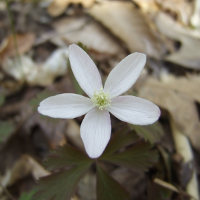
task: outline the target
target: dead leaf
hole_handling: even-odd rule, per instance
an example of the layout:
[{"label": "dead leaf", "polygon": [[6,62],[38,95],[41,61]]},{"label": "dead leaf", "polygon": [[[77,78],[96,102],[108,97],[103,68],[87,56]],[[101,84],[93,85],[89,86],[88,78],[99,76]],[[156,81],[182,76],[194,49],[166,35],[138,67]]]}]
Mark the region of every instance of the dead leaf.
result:
[{"label": "dead leaf", "polygon": [[197,30],[192,30],[188,28],[186,28],[177,23],[167,15],[163,13],[159,13],[156,18],[156,19],[155,23],[158,29],[161,33],[174,40],[179,41],[181,42],[181,46],[179,50],[170,54],[165,57],[165,60],[176,63],[185,67],[190,68],[196,69],[200,69],[200,50],[199,52],[200,44],[200,32]]},{"label": "dead leaf", "polygon": [[193,7],[193,13],[190,19],[190,22],[192,26],[196,28],[200,28],[200,1],[198,0],[194,0]]},{"label": "dead leaf", "polygon": [[74,145],[83,150],[85,149],[84,146],[83,142],[80,136],[80,125],[73,119],[69,119],[67,123],[66,131],[66,135],[67,137]]},{"label": "dead leaf", "polygon": [[12,35],[4,39],[0,46],[0,58],[1,60],[5,60],[6,58],[11,57],[17,56],[17,54],[21,55],[25,53],[29,50],[30,50],[34,43],[35,39],[35,35],[32,33],[27,33],[25,34],[18,34],[15,36],[16,40],[17,49],[16,49],[14,36]]},{"label": "dead leaf", "polygon": [[189,24],[190,16],[192,12],[192,6],[191,2],[190,2],[186,0],[156,0],[156,3],[160,6],[163,11],[171,11],[169,12],[174,13],[178,16],[178,20],[184,24],[187,25]]},{"label": "dead leaf", "polygon": [[188,136],[190,139],[194,147],[199,151],[200,151],[200,145],[199,147],[200,139],[200,133],[199,135],[200,125],[199,118],[195,103],[193,98],[184,93],[179,92],[170,88],[171,87],[168,88],[166,84],[153,78],[149,77],[141,88],[139,92],[139,96],[141,97],[149,100],[161,107],[169,111],[170,114],[175,123],[181,132]]},{"label": "dead leaf", "polygon": [[11,177],[9,181],[8,185],[12,185],[13,184],[18,180],[24,177],[30,173],[32,174],[36,181],[37,180],[40,178],[40,177],[49,175],[50,173],[49,171],[45,170],[43,166],[42,166],[35,160],[30,156],[28,155],[22,155],[20,159],[15,163],[11,171]]},{"label": "dead leaf", "polygon": [[27,78],[27,82],[31,85],[35,85],[46,86],[52,84],[54,80],[56,77],[65,75],[67,71],[67,66],[68,52],[68,48],[62,48],[64,49],[59,49],[53,52],[49,57],[46,62],[35,68],[36,69],[32,71],[28,74]]},{"label": "dead leaf", "polygon": [[90,200],[95,200],[96,198],[96,174],[89,172],[85,174],[78,184],[77,188],[77,192],[81,198],[81,199]]},{"label": "dead leaf", "polygon": [[141,7],[141,9],[145,12],[155,13],[156,12],[160,9],[159,8],[156,2],[156,0],[131,0]]},{"label": "dead leaf", "polygon": [[145,53],[150,56],[155,58],[159,58],[162,53],[161,46],[160,42],[158,41],[158,37],[156,37],[146,21],[143,14],[137,9],[134,6],[131,2],[117,1],[102,1],[92,7],[88,11],[88,13],[98,20],[110,30],[114,34],[124,42],[127,46],[130,52],[134,52],[136,51]]},{"label": "dead leaf", "polygon": [[[42,166],[30,156],[28,155],[22,155],[20,159],[16,161],[14,165],[9,169],[8,168],[6,172],[4,175],[0,175],[0,180],[1,184],[5,187],[12,185],[18,181],[19,179],[23,178],[29,174],[31,173],[35,179],[36,180],[40,179],[38,178],[44,176],[51,174],[46,170],[45,170],[43,166]],[[3,190],[0,186],[0,194],[1,194]]]},{"label": "dead leaf", "polygon": [[62,49],[59,49],[53,52],[44,64],[38,64],[33,61],[30,57],[23,55],[25,56],[16,57],[12,59],[7,59],[2,63],[2,67],[5,72],[14,78],[21,83],[25,81],[30,85],[35,85],[46,86],[52,84],[52,83],[56,77],[61,76],[65,74],[67,70],[67,67],[68,49],[66,48]]},{"label": "dead leaf", "polygon": [[120,46],[111,35],[110,35],[96,22],[87,17],[69,17],[56,21],[53,25],[57,33],[58,37],[53,38],[51,41],[53,41],[56,43],[65,43],[67,42],[68,44],[81,42],[83,44],[87,46],[87,48],[94,50],[97,52],[114,55],[118,54],[123,51],[122,50]]},{"label": "dead leaf", "polygon": [[185,77],[176,77],[171,74],[168,74],[165,78],[165,76],[162,77],[162,81],[164,84],[166,88],[186,94],[186,95],[191,97],[196,101],[200,103],[200,95],[199,90],[200,80],[200,76],[196,74],[187,74],[187,76]]},{"label": "dead leaf", "polygon": [[2,67],[4,71],[5,72],[21,83],[24,82],[24,81],[26,77],[31,71],[31,74],[36,67],[36,65],[30,57],[24,55],[19,57],[9,58],[5,59],[2,63]]},{"label": "dead leaf", "polygon": [[66,9],[70,3],[77,4],[82,4],[83,6],[83,7],[87,8],[91,6],[94,2],[94,0],[53,0],[53,1],[48,8],[48,12],[51,16],[55,17],[61,15]]}]

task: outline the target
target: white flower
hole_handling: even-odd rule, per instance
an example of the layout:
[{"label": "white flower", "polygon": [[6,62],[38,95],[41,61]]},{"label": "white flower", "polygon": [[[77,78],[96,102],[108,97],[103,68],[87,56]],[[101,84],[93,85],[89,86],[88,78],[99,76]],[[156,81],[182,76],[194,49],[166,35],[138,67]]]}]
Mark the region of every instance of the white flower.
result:
[{"label": "white flower", "polygon": [[138,97],[128,95],[124,96],[118,96],[120,95],[132,87],[141,73],[146,61],[146,55],[141,53],[135,53],[131,54],[125,58],[112,70],[107,79],[103,89],[101,77],[98,70],[92,59],[88,56],[86,52],[76,45],[74,44],[69,46],[69,57],[73,73],[76,79],[81,87],[89,97],[89,98],[75,94],[70,93],[53,96],[46,99],[41,102],[38,111],[42,114],[50,117],[57,118],[71,119],[86,114],[86,115],[81,125],[81,137],[85,146],[86,151],[91,158],[96,158],[101,155],[110,139],[111,133],[111,125],[109,112],[119,119],[130,124],[141,125],[146,125],[151,124],[158,120],[160,114],[160,110],[156,105],[149,101]]}]

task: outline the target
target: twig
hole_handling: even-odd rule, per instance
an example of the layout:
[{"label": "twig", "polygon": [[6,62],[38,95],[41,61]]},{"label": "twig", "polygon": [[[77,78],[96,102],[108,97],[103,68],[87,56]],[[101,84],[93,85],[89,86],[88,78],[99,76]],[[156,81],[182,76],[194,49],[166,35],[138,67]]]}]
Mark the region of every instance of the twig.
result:
[{"label": "twig", "polygon": [[[182,133],[179,130],[174,122],[175,121],[171,118],[170,117],[170,122],[172,130],[172,132],[176,148],[177,153],[182,156],[184,164],[185,163],[187,163],[193,160],[193,155],[192,151],[188,138]],[[193,173],[193,174],[191,178],[186,187],[186,192],[191,196],[192,196],[191,200],[199,199],[198,185],[197,178],[197,174],[194,168]]]},{"label": "twig", "polygon": [[5,0],[7,9],[9,16],[11,28],[14,41],[14,44],[18,60],[19,63],[21,67],[22,74],[24,77],[24,74],[22,66],[19,52],[17,44],[16,33],[15,31],[13,19],[11,10],[10,9],[9,0]]}]

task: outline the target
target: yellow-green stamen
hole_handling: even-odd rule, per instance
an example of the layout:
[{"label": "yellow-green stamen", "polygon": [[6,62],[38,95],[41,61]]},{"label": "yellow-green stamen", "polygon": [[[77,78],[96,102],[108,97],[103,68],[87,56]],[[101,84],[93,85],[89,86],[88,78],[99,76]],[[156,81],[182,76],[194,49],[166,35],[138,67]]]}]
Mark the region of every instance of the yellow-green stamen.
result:
[{"label": "yellow-green stamen", "polygon": [[98,107],[100,110],[104,110],[105,109],[109,106],[110,106],[111,100],[110,96],[108,92],[105,93],[103,89],[103,87],[101,87],[98,92],[96,91],[95,91],[93,96],[91,97],[93,98],[91,98],[94,103],[94,105]]}]

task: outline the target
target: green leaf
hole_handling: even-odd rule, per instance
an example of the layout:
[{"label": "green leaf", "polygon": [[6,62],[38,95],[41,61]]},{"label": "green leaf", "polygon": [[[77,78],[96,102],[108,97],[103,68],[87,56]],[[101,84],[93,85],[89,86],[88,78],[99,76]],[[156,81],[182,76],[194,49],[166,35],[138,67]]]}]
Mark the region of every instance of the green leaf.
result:
[{"label": "green leaf", "polygon": [[32,106],[33,110],[37,110],[38,107],[41,101],[51,96],[55,95],[53,92],[46,90],[43,91],[37,94],[35,98],[31,99],[30,104]]},{"label": "green leaf", "polygon": [[0,98],[0,107],[4,104],[5,100],[5,96],[1,95]]},{"label": "green leaf", "polygon": [[12,132],[14,128],[13,124],[9,122],[2,122],[1,120],[0,125],[0,142],[4,142],[10,135]]},{"label": "green leaf", "polygon": [[67,146],[59,147],[58,146],[57,150],[53,152],[47,157],[47,161],[44,162],[44,164],[49,170],[53,170],[58,169],[65,167],[70,167],[78,165],[81,165],[90,164],[94,161],[86,155],[86,154],[75,148],[69,145],[65,145]]},{"label": "green leaf", "polygon": [[137,141],[138,137],[135,133],[134,131],[130,131],[128,127],[126,126],[122,126],[124,127],[119,128],[113,135],[104,152],[101,158],[107,155],[113,154],[114,153],[119,150],[123,147],[125,147]]},{"label": "green leaf", "polygon": [[87,45],[82,44],[84,43],[78,42],[77,46],[78,45],[80,47],[87,53],[88,51]]},{"label": "green leaf", "polygon": [[153,144],[159,141],[164,134],[164,132],[160,124],[158,123],[160,122],[157,122],[151,125],[142,126],[129,124],[129,127],[134,130],[135,130],[138,135],[144,138],[145,141],[149,141],[152,145]]},{"label": "green leaf", "polygon": [[151,150],[151,145],[148,143],[143,142],[138,144],[137,144],[126,150],[120,153],[119,153],[112,155],[108,155],[101,157],[101,161],[102,160],[114,163],[114,164],[118,165],[132,169],[147,171],[150,166],[151,168],[152,163],[155,163],[158,159],[158,154],[156,150]]},{"label": "green leaf", "polygon": [[40,179],[38,187],[36,189],[37,193],[33,195],[32,200],[71,200],[71,198],[74,194],[76,187],[76,186],[81,178],[89,168],[90,164],[86,164],[84,165],[80,165],[74,168],[72,168],[66,171],[60,172],[54,174]]},{"label": "green leaf", "polygon": [[116,181],[110,176],[97,164],[97,199],[100,200],[129,200],[130,198],[128,192]]},{"label": "green leaf", "polygon": [[19,200],[31,200],[31,199],[33,195],[34,193],[35,195],[35,190],[33,190],[28,193],[23,193],[20,198]]},{"label": "green leaf", "polygon": [[[43,91],[37,94],[37,96],[31,99],[29,105],[30,103],[31,108],[32,106],[33,111],[37,111],[37,109],[41,101],[51,96],[56,95],[54,92],[46,90]],[[40,116],[40,117],[48,122],[52,122],[54,123],[58,121],[59,119],[52,118],[47,116],[41,115]]]}]

